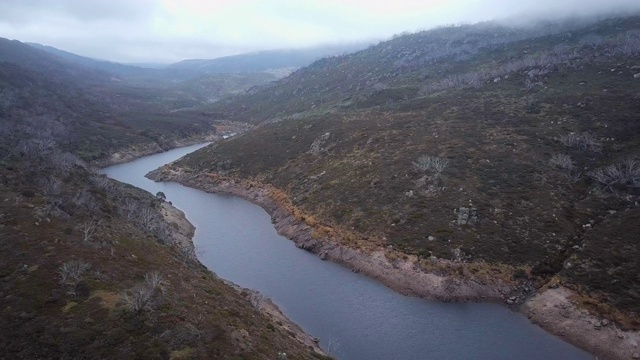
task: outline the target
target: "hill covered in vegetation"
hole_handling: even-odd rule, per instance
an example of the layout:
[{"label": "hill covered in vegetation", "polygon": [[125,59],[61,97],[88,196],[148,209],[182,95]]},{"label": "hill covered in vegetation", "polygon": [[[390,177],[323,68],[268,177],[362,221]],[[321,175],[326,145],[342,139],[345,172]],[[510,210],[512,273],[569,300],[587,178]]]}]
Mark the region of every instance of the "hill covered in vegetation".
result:
[{"label": "hill covered in vegetation", "polygon": [[162,89],[143,89],[121,85],[112,81],[110,74],[74,64],[16,41],[1,40],[0,85],[2,89],[0,96],[0,125],[3,129],[15,127],[29,127],[38,134],[29,139],[25,138],[22,147],[45,139],[49,142],[58,144],[61,149],[72,152],[87,161],[104,159],[114,153],[134,147],[147,148],[151,153],[174,147],[179,144],[191,142],[215,134],[214,117],[207,113],[171,112],[173,108],[194,105],[183,96],[175,96]]},{"label": "hill covered in vegetation", "polygon": [[163,150],[187,143],[200,142],[216,134],[217,127],[227,131],[236,127],[206,112],[174,111],[186,97],[174,95],[162,88],[137,88],[115,82],[110,73],[77,65],[15,41],[0,40],[0,329],[0,352],[3,357],[18,359],[53,358],[95,359],[143,358],[148,359],[238,358],[249,359],[273,359],[285,352],[293,358],[323,358],[316,344],[257,294],[226,283],[197,262],[191,238],[194,229],[179,210],[146,192],[111,180],[97,173],[89,164],[109,163]]},{"label": "hill covered in vegetation", "polygon": [[295,337],[304,335],[295,326],[263,310],[263,303],[254,301],[259,295],[229,286],[198,262],[190,239],[193,229],[179,211],[145,191],[111,180],[93,171],[74,154],[50,147],[33,152],[13,151],[28,134],[18,129],[3,133],[0,144],[0,282],[0,328],[0,352],[14,359],[52,358],[101,359],[139,358],[151,359],[240,358],[253,359],[274,359],[283,351],[295,358],[323,358],[311,347]]},{"label": "hill covered in vegetation", "polygon": [[[273,187],[299,221],[347,247],[359,249],[384,249],[390,261],[414,256],[413,267],[472,280],[502,268],[492,276],[505,276],[514,281],[531,281],[538,288],[563,284],[579,294],[575,301],[601,317],[616,321],[624,329],[640,329],[640,256],[637,240],[640,236],[640,100],[640,16],[629,16],[597,20],[573,20],[543,23],[520,28],[493,23],[447,27],[397,37],[353,54],[323,59],[283,79],[207,108],[230,120],[260,124],[253,131],[197,151],[164,170],[196,174],[211,173],[213,182],[244,180]],[[439,259],[448,259],[447,266],[438,267]]]}]

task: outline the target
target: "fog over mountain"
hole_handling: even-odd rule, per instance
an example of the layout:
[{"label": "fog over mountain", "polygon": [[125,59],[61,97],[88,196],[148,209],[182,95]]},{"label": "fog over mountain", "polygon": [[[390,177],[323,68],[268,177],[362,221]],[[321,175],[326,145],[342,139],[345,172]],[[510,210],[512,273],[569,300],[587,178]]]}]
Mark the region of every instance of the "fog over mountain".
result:
[{"label": "fog over mountain", "polygon": [[382,0],[310,0],[306,1],[286,0],[263,1],[257,0],[230,1],[166,0],[116,0],[106,1],[62,0],[53,2],[46,0],[0,1],[0,36],[49,45],[88,57],[123,62],[173,62],[191,58],[211,58],[253,51],[381,40],[404,31],[415,31],[445,24],[473,22],[507,18],[513,23],[540,18],[568,16],[588,16],[618,12],[640,11],[640,2],[632,0],[524,0],[520,1],[500,0],[457,0],[453,1],[433,0],[424,1],[414,0],[390,2]]}]

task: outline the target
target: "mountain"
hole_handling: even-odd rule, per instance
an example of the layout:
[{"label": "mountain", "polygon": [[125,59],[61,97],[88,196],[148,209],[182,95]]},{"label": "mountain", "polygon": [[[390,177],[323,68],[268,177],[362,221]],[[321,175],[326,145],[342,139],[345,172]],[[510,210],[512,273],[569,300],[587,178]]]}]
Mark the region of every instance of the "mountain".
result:
[{"label": "mountain", "polygon": [[274,50],[230,56],[212,59],[191,59],[168,65],[153,65],[149,66],[127,65],[113,62],[98,60],[81,56],[49,46],[29,42],[28,45],[66,60],[72,63],[81,65],[85,67],[100,70],[128,80],[138,80],[143,83],[150,80],[171,81],[171,82],[197,79],[210,74],[261,73],[273,73],[277,70],[289,72],[294,69],[308,65],[323,57],[352,52],[360,49],[365,46],[361,44],[327,46],[304,49]]},{"label": "mountain", "polygon": [[212,59],[194,59],[186,60],[170,65],[167,69],[186,71],[203,74],[214,73],[235,73],[262,72],[275,69],[297,68],[306,66],[319,59],[324,57],[338,55],[359,50],[366,46],[363,44],[352,44],[348,45],[342,45],[326,46],[303,49],[295,49],[275,50],[229,56]]},{"label": "mountain", "polygon": [[159,77],[161,73],[156,69],[133,65],[126,65],[114,62],[93,59],[75,54],[49,46],[33,43],[24,43],[32,47],[57,56],[70,62],[76,64],[89,68],[96,69],[115,75],[123,77]]},{"label": "mountain", "polygon": [[105,72],[71,64],[60,57],[32,47],[16,40],[11,40],[0,38],[0,62],[17,64],[23,68],[34,71],[45,73],[50,77],[62,80],[70,78],[79,84],[83,84],[105,82],[109,80],[110,75]]},{"label": "mountain", "polygon": [[491,277],[516,282],[531,282],[538,290],[562,284],[576,292],[575,303],[624,329],[640,329],[640,248],[636,245],[640,231],[640,163],[640,61],[640,15],[595,20],[571,19],[517,29],[494,22],[448,27],[399,36],[355,53],[322,59],[278,81],[254,88],[247,93],[206,107],[227,119],[259,125],[252,131],[198,151],[167,167],[168,174],[185,174],[189,179],[207,173],[212,182],[246,183],[246,189],[261,185],[306,229],[332,244],[388,257],[389,263],[451,277],[484,284]]}]

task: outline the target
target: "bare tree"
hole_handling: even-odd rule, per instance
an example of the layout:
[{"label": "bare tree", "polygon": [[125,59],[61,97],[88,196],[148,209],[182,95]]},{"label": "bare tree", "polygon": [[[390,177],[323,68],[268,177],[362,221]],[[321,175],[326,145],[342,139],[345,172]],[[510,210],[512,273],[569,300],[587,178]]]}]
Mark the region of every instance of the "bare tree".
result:
[{"label": "bare tree", "polygon": [[147,231],[151,231],[155,229],[159,221],[159,218],[157,214],[153,209],[149,207],[145,207],[140,210],[137,215],[138,222],[142,228]]},{"label": "bare tree", "polygon": [[155,290],[159,290],[163,292],[165,288],[166,282],[163,275],[159,272],[157,271],[153,271],[146,274],[145,275],[145,280],[147,287],[155,291]]},{"label": "bare tree", "polygon": [[182,244],[178,244],[177,248],[179,257],[182,262],[186,266],[197,262],[197,258],[195,248],[192,246],[185,244],[180,243]]},{"label": "bare tree", "polygon": [[136,215],[136,211],[139,207],[138,202],[131,198],[127,198],[120,204],[119,209],[120,214],[124,216],[127,220],[132,220]]},{"label": "bare tree", "polygon": [[83,239],[85,242],[90,240],[97,232],[99,228],[101,221],[98,221],[92,220],[90,221],[86,221],[78,225],[78,229],[82,232],[83,236]]},{"label": "bare tree", "polygon": [[252,291],[250,297],[250,301],[252,305],[256,311],[260,311],[262,308],[264,304],[265,299],[264,295],[257,291]]},{"label": "bare tree", "polygon": [[53,152],[49,157],[50,163],[60,170],[67,172],[72,168],[77,165],[79,166],[86,167],[84,163],[80,158],[73,154],[66,152]]},{"label": "bare tree", "polygon": [[72,260],[64,263],[59,269],[59,273],[61,277],[61,283],[65,284],[69,284],[73,285],[79,281],[84,273],[90,268],[90,264],[80,260]]},{"label": "bare tree", "polygon": [[601,151],[602,144],[598,141],[591,135],[587,133],[578,134],[574,133],[570,133],[560,137],[560,142],[567,147],[573,148],[577,148],[581,150],[597,152]]},{"label": "bare tree", "polygon": [[94,210],[98,209],[100,205],[98,201],[89,193],[85,189],[77,192],[74,196],[71,201],[77,206],[86,210],[89,212],[93,212]]},{"label": "bare tree", "polygon": [[449,162],[448,159],[443,158],[424,155],[417,159],[413,164],[414,168],[419,171],[425,172],[432,171],[436,177],[439,177],[444,169],[446,168]]},{"label": "bare tree", "polygon": [[137,314],[141,313],[148,308],[149,303],[152,299],[154,294],[154,290],[148,287],[144,286],[138,286],[129,292],[124,294],[123,299],[125,303],[127,308],[131,311]]},{"label": "bare tree", "polygon": [[140,284],[127,292],[123,293],[123,299],[128,309],[134,313],[139,314],[146,310],[150,309],[151,302],[156,298],[162,296],[165,292],[165,287],[166,283],[162,274],[157,271],[151,271],[153,272],[146,273],[144,277],[145,279],[144,283]]},{"label": "bare tree", "polygon": [[332,356],[334,356],[338,354],[341,345],[341,341],[336,338],[331,338],[328,342],[326,351],[327,355]]}]

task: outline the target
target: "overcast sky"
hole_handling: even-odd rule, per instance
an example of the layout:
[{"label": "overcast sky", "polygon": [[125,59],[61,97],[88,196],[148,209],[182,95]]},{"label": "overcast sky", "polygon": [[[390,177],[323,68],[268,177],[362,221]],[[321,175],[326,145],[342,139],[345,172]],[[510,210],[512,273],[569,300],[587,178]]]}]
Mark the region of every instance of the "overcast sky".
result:
[{"label": "overcast sky", "polygon": [[259,50],[302,47],[323,44],[384,40],[397,33],[425,29],[444,24],[465,23],[535,14],[543,16],[574,15],[585,15],[616,10],[628,12],[640,9],[640,0],[340,0],[84,0],[0,0],[0,37],[48,45],[85,56],[122,62],[173,62],[189,58],[210,58]]}]

